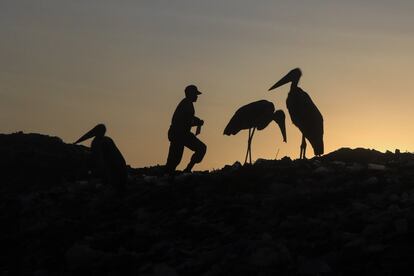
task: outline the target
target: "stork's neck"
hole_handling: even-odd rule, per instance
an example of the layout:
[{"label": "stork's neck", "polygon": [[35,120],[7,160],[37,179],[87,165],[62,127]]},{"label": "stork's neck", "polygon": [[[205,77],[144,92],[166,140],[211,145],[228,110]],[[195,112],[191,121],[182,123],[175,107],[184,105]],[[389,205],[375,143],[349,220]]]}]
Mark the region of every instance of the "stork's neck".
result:
[{"label": "stork's neck", "polygon": [[290,91],[292,92],[297,91],[298,87],[298,82],[292,82],[291,84]]},{"label": "stork's neck", "polygon": [[293,77],[291,83],[291,91],[295,91],[297,89],[299,81],[301,76],[299,75],[300,76]]},{"label": "stork's neck", "polygon": [[93,140],[92,141],[91,145],[97,145],[101,143],[104,137],[104,135],[100,136],[99,134],[99,136],[95,136]]}]

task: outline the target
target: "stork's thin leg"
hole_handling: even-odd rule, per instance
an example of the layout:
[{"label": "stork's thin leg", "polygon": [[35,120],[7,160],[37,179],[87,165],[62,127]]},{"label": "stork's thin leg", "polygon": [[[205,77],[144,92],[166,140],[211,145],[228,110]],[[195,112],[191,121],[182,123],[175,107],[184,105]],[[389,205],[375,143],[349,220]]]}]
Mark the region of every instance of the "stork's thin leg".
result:
[{"label": "stork's thin leg", "polygon": [[302,141],[300,149],[301,149],[300,158],[301,159],[306,159],[306,148],[307,146],[306,141],[304,135],[302,135]]},{"label": "stork's thin leg", "polygon": [[254,127],[250,137],[249,144],[249,154],[250,152],[249,156],[250,164],[252,164],[252,159],[251,148],[251,144],[256,127],[255,129]]},{"label": "stork's thin leg", "polygon": [[305,138],[304,141],[304,146],[303,155],[303,159],[307,159],[306,156],[306,152],[307,144]]},{"label": "stork's thin leg", "polygon": [[249,152],[250,145],[250,141],[251,129],[249,129],[248,140],[247,146],[247,150],[245,158],[244,164],[246,164]]}]

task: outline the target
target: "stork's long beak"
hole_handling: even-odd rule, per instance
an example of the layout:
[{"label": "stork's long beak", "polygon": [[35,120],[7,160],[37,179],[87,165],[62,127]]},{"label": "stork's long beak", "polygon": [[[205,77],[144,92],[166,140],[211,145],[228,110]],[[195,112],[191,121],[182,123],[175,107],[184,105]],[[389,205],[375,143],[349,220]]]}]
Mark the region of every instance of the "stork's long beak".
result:
[{"label": "stork's long beak", "polygon": [[283,121],[278,124],[282,134],[283,138],[283,142],[287,143],[285,142],[287,142],[286,132],[285,121]]},{"label": "stork's long beak", "polygon": [[79,143],[96,136],[102,136],[105,134],[106,130],[105,126],[103,124],[99,124],[92,129],[86,133],[81,137],[73,144],[75,144]]},{"label": "stork's long beak", "polygon": [[271,87],[268,91],[270,91],[274,89],[290,82],[294,83],[296,86],[302,74],[300,69],[298,68],[296,68],[292,70],[287,74]]},{"label": "stork's long beak", "polygon": [[283,111],[281,110],[277,110],[275,113],[274,120],[278,125],[280,129],[281,133],[283,137],[283,141],[286,142],[287,142],[286,128],[285,123],[285,115]]}]

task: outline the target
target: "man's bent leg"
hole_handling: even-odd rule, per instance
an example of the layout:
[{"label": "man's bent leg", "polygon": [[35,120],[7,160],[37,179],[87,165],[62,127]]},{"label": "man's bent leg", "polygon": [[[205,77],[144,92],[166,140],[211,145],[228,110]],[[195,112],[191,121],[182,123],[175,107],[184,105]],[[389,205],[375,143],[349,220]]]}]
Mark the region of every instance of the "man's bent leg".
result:
[{"label": "man's bent leg", "polygon": [[192,169],[195,164],[201,162],[206,152],[207,148],[208,147],[193,134],[191,132],[191,134],[187,136],[185,142],[184,146],[188,147],[190,149],[194,152],[189,163],[184,171],[187,172],[191,172]]},{"label": "man's bent leg", "polygon": [[184,149],[184,145],[181,142],[171,141],[166,165],[166,169],[167,173],[171,174],[173,173],[180,162],[181,161]]}]

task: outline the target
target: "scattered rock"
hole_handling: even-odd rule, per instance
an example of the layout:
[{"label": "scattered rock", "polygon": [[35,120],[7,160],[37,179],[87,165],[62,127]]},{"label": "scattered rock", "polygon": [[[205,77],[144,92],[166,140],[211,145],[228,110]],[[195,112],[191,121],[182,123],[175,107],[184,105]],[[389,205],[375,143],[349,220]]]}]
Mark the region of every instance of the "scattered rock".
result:
[{"label": "scattered rock", "polygon": [[346,162],[340,161],[333,161],[332,164],[336,166],[341,167],[341,168],[346,166]]},{"label": "scattered rock", "polygon": [[361,212],[363,212],[369,209],[370,207],[368,205],[358,202],[354,202],[353,201],[352,206],[354,209],[355,210]]},{"label": "scattered rock", "polygon": [[[32,170],[19,175],[19,181],[6,180],[1,188],[0,201],[2,228],[2,247],[5,252],[4,268],[10,275],[75,274],[82,271],[89,275],[113,274],[132,275],[256,275],[354,275],[359,271],[369,273],[373,263],[381,263],[384,275],[392,275],[395,267],[411,267],[411,253],[408,239],[414,215],[414,190],[412,186],[414,175],[408,164],[414,159],[409,153],[400,153],[397,160],[393,154],[360,149],[343,151],[332,155],[308,160],[292,160],[286,157],[279,160],[259,160],[253,165],[242,166],[239,162],[219,170],[166,177],[162,166],[129,170],[127,192],[121,195],[96,186],[102,182],[87,174],[52,182],[53,186],[32,185]],[[14,261],[19,259],[21,270],[12,270]],[[23,178],[28,182],[18,186]]]},{"label": "scattered rock", "polygon": [[74,244],[72,247],[67,250],[66,255],[66,261],[70,269],[76,269],[89,266],[97,261],[102,258],[105,254],[99,251],[92,249],[87,245],[83,244]]},{"label": "scattered rock", "polygon": [[395,194],[391,194],[393,195],[390,195],[389,199],[391,203],[398,203],[400,199],[398,195]]},{"label": "scattered rock", "polygon": [[362,185],[368,186],[372,186],[378,184],[378,182],[379,182],[377,177],[373,176],[371,177],[370,177],[362,183],[364,184]]},{"label": "scattered rock", "polygon": [[378,164],[374,164],[370,163],[369,165],[368,163],[368,168],[369,170],[378,171],[382,171],[386,170],[386,166]]},{"label": "scattered rock", "polygon": [[353,164],[347,167],[347,170],[352,173],[358,173],[363,171],[364,170],[364,166],[358,163],[353,163]]},{"label": "scattered rock", "polygon": [[408,231],[408,224],[407,219],[403,218],[405,219],[399,219],[395,221],[394,225],[397,233],[403,235],[401,234],[406,234]]},{"label": "scattered rock", "polygon": [[301,257],[299,261],[298,270],[299,273],[305,275],[322,275],[327,273],[331,273],[332,271],[331,267],[323,260],[321,259],[307,259],[303,257]]},{"label": "scattered rock", "polygon": [[364,251],[369,254],[375,254],[383,252],[385,250],[385,246],[382,244],[372,244],[374,245],[369,245],[364,248]]},{"label": "scattered rock", "polygon": [[321,166],[317,168],[313,171],[314,174],[321,175],[325,175],[331,172],[330,171],[328,168],[327,168],[323,166]]},{"label": "scattered rock", "polygon": [[258,248],[258,249],[254,251],[249,260],[249,263],[255,266],[264,267],[266,267],[274,265],[278,265],[280,260],[278,252],[271,248]]},{"label": "scattered rock", "polygon": [[156,264],[154,267],[154,272],[153,276],[178,276],[178,275],[175,269],[166,264],[162,263],[163,264]]},{"label": "scattered rock", "polygon": [[277,182],[269,185],[269,188],[270,192],[276,195],[281,195],[287,192],[292,190],[293,189],[292,185],[287,184],[283,183],[279,183]]}]

